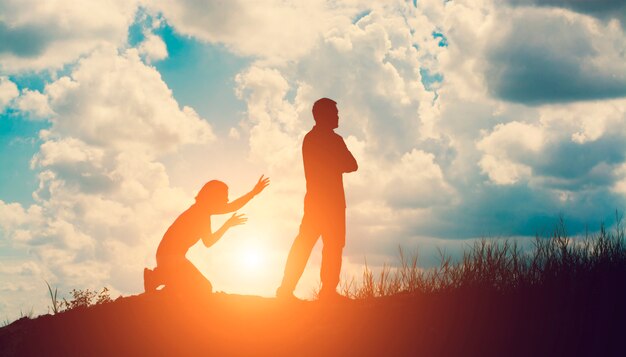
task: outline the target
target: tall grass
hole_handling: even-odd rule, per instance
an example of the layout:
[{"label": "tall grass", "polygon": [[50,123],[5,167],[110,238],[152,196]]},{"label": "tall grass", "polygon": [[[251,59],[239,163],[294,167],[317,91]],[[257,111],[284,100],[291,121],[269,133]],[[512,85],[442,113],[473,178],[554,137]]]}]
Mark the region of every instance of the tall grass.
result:
[{"label": "tall grass", "polygon": [[609,233],[603,224],[598,233],[581,237],[568,237],[564,222],[560,220],[550,237],[535,236],[532,249],[521,249],[515,240],[491,240],[483,239],[474,243],[457,261],[440,251],[441,260],[438,267],[427,269],[420,268],[418,264],[417,252],[407,256],[401,247],[399,251],[399,264],[394,267],[385,264],[376,275],[366,264],[362,278],[358,281],[352,279],[342,282],[339,292],[351,298],[360,299],[405,294],[425,294],[447,292],[464,289],[478,289],[485,291],[509,292],[527,288],[538,287],[563,291],[585,288],[603,283],[622,284],[626,281],[626,247],[624,239],[624,230],[619,219],[615,229]]},{"label": "tall grass", "polygon": [[53,292],[51,285],[46,281],[45,282],[47,286],[51,303],[51,306],[48,307],[52,309],[53,314],[56,314],[62,311],[63,309],[62,301],[58,299],[58,291],[56,287],[55,287]]}]

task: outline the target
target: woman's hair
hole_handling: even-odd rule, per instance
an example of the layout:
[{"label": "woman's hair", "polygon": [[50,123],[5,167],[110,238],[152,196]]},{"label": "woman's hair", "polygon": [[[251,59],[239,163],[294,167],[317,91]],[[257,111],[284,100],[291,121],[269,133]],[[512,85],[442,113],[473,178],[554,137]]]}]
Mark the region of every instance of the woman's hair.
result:
[{"label": "woman's hair", "polygon": [[228,190],[228,186],[224,182],[217,180],[211,180],[204,185],[198,193],[195,198],[196,202],[207,202],[213,200],[226,190]]}]

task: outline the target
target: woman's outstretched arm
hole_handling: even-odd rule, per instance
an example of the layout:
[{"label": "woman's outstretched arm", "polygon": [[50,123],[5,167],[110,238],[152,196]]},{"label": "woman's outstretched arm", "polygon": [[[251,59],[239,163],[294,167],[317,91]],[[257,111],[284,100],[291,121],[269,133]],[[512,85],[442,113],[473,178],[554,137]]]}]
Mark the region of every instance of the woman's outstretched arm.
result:
[{"label": "woman's outstretched arm", "polygon": [[235,226],[244,224],[248,219],[242,214],[237,215],[235,212],[219,229],[202,238],[203,244],[207,247],[211,246],[221,239],[225,232],[230,228]]},{"label": "woman's outstretched arm", "polygon": [[221,214],[233,212],[237,211],[243,207],[247,203],[255,196],[264,190],[270,183],[269,178],[267,178],[262,175],[252,190],[244,195],[228,203],[220,209],[218,209],[214,212],[217,214]]}]

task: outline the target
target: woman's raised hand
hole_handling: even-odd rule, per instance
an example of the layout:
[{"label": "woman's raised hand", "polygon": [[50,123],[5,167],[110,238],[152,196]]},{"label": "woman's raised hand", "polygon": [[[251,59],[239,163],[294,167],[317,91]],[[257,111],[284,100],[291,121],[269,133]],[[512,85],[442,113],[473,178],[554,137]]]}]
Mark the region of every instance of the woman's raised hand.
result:
[{"label": "woman's raised hand", "polygon": [[253,194],[256,195],[260,193],[264,189],[268,186],[270,182],[269,178],[265,177],[262,175],[254,187],[252,191]]}]

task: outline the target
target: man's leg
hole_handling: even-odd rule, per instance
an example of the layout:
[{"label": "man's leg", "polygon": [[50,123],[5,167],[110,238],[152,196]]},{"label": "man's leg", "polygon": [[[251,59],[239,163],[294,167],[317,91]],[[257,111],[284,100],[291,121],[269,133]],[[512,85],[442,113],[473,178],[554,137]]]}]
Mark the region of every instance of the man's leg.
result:
[{"label": "man's leg", "polygon": [[334,242],[330,243],[324,242],[322,253],[322,259],[320,276],[322,284],[321,294],[325,292],[335,292],[340,279],[340,274],[342,263],[342,256],[343,246]]},{"label": "man's leg", "polygon": [[325,223],[325,228],[322,234],[323,245],[320,277],[322,284],[322,288],[320,292],[320,297],[325,294],[336,295],[336,289],[340,279],[340,274],[342,263],[342,252],[345,245],[345,208],[331,215]]},{"label": "man's leg", "polygon": [[314,222],[312,222],[312,218],[305,213],[300,228],[298,236],[295,239],[289,252],[281,285],[278,289],[277,295],[291,295],[293,292],[305,268],[313,248],[319,237],[319,233],[315,228]]}]

